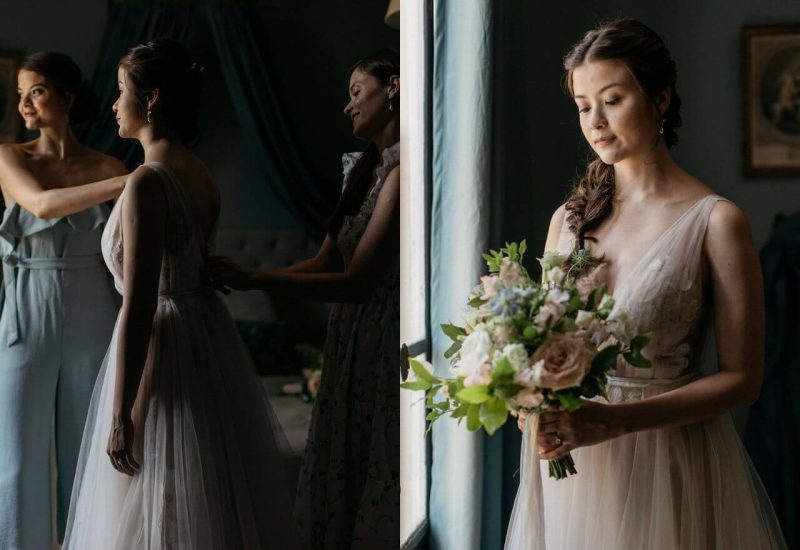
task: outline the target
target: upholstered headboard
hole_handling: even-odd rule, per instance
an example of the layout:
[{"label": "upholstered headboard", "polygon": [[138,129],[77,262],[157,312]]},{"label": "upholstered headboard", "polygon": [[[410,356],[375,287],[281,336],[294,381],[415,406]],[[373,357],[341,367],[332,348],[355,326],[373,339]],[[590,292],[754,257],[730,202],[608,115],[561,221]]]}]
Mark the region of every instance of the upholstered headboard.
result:
[{"label": "upholstered headboard", "polygon": [[[287,295],[280,295],[259,291],[240,292],[234,291],[223,298],[233,318],[239,321],[285,323],[295,343],[307,343],[321,348],[324,342],[330,305]],[[286,266],[313,257],[320,247],[300,231],[265,229],[247,229],[225,228],[218,231],[214,254],[226,256],[245,266],[267,269]]]}]

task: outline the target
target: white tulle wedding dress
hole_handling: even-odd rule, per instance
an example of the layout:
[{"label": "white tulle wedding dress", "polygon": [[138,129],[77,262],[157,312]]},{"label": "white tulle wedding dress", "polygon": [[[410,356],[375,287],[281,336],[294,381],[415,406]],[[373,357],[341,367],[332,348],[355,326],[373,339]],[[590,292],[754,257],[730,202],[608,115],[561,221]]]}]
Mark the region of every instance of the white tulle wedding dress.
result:
[{"label": "white tulle wedding dress", "polygon": [[[535,439],[523,434],[521,481],[506,539],[506,550],[749,550],[786,548],[773,508],[733,426],[729,413],[713,419],[676,428],[658,429],[630,434],[596,445],[572,451],[578,473],[560,482],[548,477],[547,461],[538,461]],[[700,375],[701,356],[710,310],[709,288],[704,286],[700,264],[703,239],[710,213],[721,197],[711,195],[694,203],[652,246],[635,267],[618,284],[614,292],[617,307],[627,308],[640,332],[654,332],[654,338],[645,353],[654,363],[653,369],[634,368],[621,360],[608,383],[608,398],[613,403],[644,399],[687,384]],[[571,233],[564,227],[558,250],[567,254],[572,248]]]},{"label": "white tulle wedding dress", "polygon": [[[208,250],[194,212],[180,182],[167,165],[148,163],[162,178],[167,205],[166,235],[157,307],[142,387],[134,410],[135,455],[142,468],[132,478],[113,469],[106,452],[110,426],[116,370],[117,326],[96,384],[84,434],[70,510],[64,548],[70,550],[154,549],[203,550],[280,549],[295,548],[297,539],[291,514],[292,505],[268,402],[228,312],[216,292],[199,281],[204,250]],[[124,192],[111,214],[102,239],[102,252],[118,288],[122,292],[122,238],[119,207],[125,199]]]}]

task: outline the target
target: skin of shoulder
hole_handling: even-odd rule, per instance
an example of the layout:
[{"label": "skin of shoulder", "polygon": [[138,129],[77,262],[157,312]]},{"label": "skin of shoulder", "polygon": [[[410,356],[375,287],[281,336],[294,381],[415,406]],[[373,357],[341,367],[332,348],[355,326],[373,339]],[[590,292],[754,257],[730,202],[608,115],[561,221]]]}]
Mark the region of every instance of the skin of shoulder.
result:
[{"label": "skin of shoulder", "polygon": [[566,205],[562,204],[552,215],[548,231],[546,242],[544,249],[545,252],[556,251],[558,248],[561,230],[566,216]]}]

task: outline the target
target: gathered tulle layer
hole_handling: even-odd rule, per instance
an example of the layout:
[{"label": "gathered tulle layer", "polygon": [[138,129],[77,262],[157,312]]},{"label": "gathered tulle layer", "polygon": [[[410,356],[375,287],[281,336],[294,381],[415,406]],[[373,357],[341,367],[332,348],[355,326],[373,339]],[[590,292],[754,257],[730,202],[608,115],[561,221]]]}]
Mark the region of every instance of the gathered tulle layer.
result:
[{"label": "gathered tulle layer", "polygon": [[[506,540],[507,550],[576,550],[580,549],[615,550],[639,549],[658,550],[693,550],[786,549],[773,508],[737,434],[730,416],[726,415],[686,426],[633,433],[596,445],[571,451],[579,473],[559,481],[549,478],[546,460],[538,462],[542,500],[535,498],[537,476],[524,472]],[[611,382],[608,392],[613,401],[640,400],[674,388],[676,384],[615,384]],[[534,450],[526,440],[523,453]]]},{"label": "gathered tulle layer", "polygon": [[135,454],[142,468],[133,478],[113,470],[106,453],[111,417],[116,370],[117,328],[95,388],[84,434],[70,510],[64,549],[167,549],[196,550],[296,548],[297,536],[291,516],[292,507],[287,478],[284,474],[284,451],[269,404],[226,308],[210,288],[160,297],[143,381],[134,411],[136,429]]}]

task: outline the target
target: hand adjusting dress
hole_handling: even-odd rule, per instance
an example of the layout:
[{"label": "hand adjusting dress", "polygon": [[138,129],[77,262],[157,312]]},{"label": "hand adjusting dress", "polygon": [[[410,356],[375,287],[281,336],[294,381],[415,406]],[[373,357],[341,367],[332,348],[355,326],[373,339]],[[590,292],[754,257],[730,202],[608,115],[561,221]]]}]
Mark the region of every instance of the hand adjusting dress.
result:
[{"label": "hand adjusting dress", "polygon": [[[538,460],[535,438],[523,437],[522,477],[506,540],[506,550],[611,550],[634,549],[663,550],[745,550],[786,548],[773,508],[727,413],[712,419],[675,428],[656,429],[629,434],[596,445],[572,450],[578,474],[558,482],[548,477],[547,462]],[[710,195],[696,202],[661,235],[630,272],[624,275],[614,292],[617,307],[627,309],[640,332],[654,332],[654,338],[643,353],[653,362],[653,368],[639,369],[620,360],[608,383],[607,394],[611,403],[643,399],[680,387],[699,377],[706,331],[710,328],[710,288],[705,286],[701,263],[702,247],[710,212],[721,197]],[[558,250],[566,254],[572,249],[571,234],[563,227]]]},{"label": "hand adjusting dress", "polygon": [[[149,550],[162,549],[201,550],[282,549],[295,547],[297,537],[291,517],[291,501],[268,401],[228,311],[213,288],[201,285],[200,274],[208,244],[202,235],[195,211],[180,181],[168,167],[159,163],[146,163],[162,177],[167,214],[158,301],[145,369],[133,416],[136,428],[135,455],[142,469],[131,478],[112,468],[106,450],[111,421],[116,373],[117,327],[96,385],[83,439],[64,546],[65,550]],[[119,289],[122,293],[123,237],[119,209],[126,197],[123,191],[103,235],[103,255]]]}]

